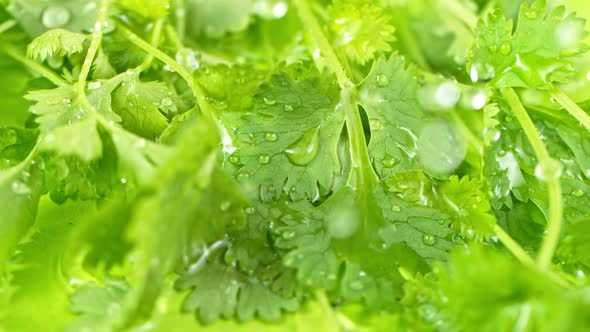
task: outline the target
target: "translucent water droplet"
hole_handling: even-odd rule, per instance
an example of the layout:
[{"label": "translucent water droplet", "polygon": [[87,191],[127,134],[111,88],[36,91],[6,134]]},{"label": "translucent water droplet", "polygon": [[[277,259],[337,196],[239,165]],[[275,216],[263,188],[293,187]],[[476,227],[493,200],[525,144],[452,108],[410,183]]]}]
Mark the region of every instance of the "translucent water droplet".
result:
[{"label": "translucent water droplet", "polygon": [[235,164],[239,163],[240,159],[239,157],[235,155],[230,155],[228,159],[230,163]]},{"label": "translucent water droplet", "polygon": [[502,43],[500,47],[500,53],[503,55],[507,55],[512,51],[512,47],[510,42],[508,41],[506,41]]},{"label": "translucent water droplet", "polygon": [[127,183],[127,179],[125,178],[121,178],[120,181],[121,184],[126,184]]},{"label": "translucent water droplet", "polygon": [[274,105],[276,104],[276,100],[275,100],[271,98],[264,97],[263,99],[265,104],[268,105]]},{"label": "translucent water droplet", "polygon": [[181,48],[176,54],[176,60],[179,64],[188,69],[192,71],[198,71],[201,65],[197,58],[196,52],[189,48]]},{"label": "translucent water droplet", "polygon": [[374,119],[370,119],[370,126],[372,130],[382,130],[384,127],[381,121],[378,119],[372,118]]},{"label": "translucent water droplet", "polygon": [[166,97],[162,99],[161,104],[166,107],[172,106],[173,102],[170,97]]},{"label": "translucent water droplet", "polygon": [[253,207],[248,207],[244,209],[244,212],[249,215],[254,214],[256,211],[257,210]]},{"label": "translucent water droplet", "polygon": [[390,156],[391,157],[386,157],[383,161],[384,167],[388,168],[392,168],[399,163],[399,160],[395,158]]},{"label": "translucent water droplet", "polygon": [[339,239],[343,239],[347,238],[351,236],[357,231],[359,224],[359,213],[356,207],[348,205],[350,206],[342,206],[341,208],[330,211],[329,215],[327,228],[329,233],[331,237]]},{"label": "translucent water droplet", "polygon": [[363,284],[362,282],[357,280],[350,283],[349,286],[352,290],[359,291],[363,289]]},{"label": "translucent water droplet", "polygon": [[463,243],[463,240],[459,233],[455,233],[453,234],[451,239],[453,243],[459,244]]},{"label": "translucent water droplet", "polygon": [[91,90],[95,90],[101,88],[102,85],[100,81],[93,81],[88,83],[88,89]]},{"label": "translucent water droplet", "polygon": [[540,181],[546,182],[557,179],[561,176],[563,167],[561,163],[557,159],[549,158],[537,164],[535,168],[535,175]]},{"label": "translucent water droplet", "polygon": [[71,19],[71,15],[70,11],[66,8],[61,6],[50,6],[43,11],[42,16],[42,23],[46,28],[50,29],[59,28],[64,26],[69,23],[70,19]]},{"label": "translucent water droplet", "polygon": [[277,140],[278,139],[278,135],[276,133],[272,132],[266,132],[264,136],[265,140],[273,142]]},{"label": "translucent water droplet", "polygon": [[423,237],[423,242],[427,245],[432,245],[434,244],[436,240],[434,236],[435,235],[429,234],[424,234]]},{"label": "translucent water droplet", "polygon": [[258,156],[258,162],[261,164],[268,164],[270,161],[270,156],[265,154],[262,154]]},{"label": "translucent water droplet", "polygon": [[316,156],[318,152],[319,148],[319,129],[316,127],[306,132],[299,140],[295,142],[286,149],[285,153],[290,161],[295,165],[304,166],[310,163]]},{"label": "translucent water droplet", "polygon": [[573,194],[573,195],[577,197],[581,197],[584,196],[584,191],[582,189],[578,189],[574,191]]},{"label": "translucent water droplet", "polygon": [[388,85],[389,83],[389,79],[386,75],[380,74],[376,77],[377,84],[380,85],[378,86],[384,87]]},{"label": "translucent water droplet", "polygon": [[65,59],[61,56],[57,55],[52,55],[54,56],[50,56],[47,60],[47,63],[50,67],[54,69],[58,69],[63,66],[64,60]]},{"label": "translucent water droplet", "polygon": [[279,19],[285,16],[288,10],[288,6],[287,1],[283,0],[257,0],[254,4],[254,9],[257,14],[262,17],[268,19]]},{"label": "translucent water droplet", "polygon": [[532,20],[537,18],[537,13],[535,9],[527,9],[524,14],[527,18]]},{"label": "translucent water droplet", "polygon": [[243,172],[237,174],[236,178],[238,182],[244,182],[249,180],[250,176],[250,174]]},{"label": "translucent water droplet", "polygon": [[419,314],[422,319],[427,322],[432,322],[435,320],[437,312],[436,313],[436,308],[432,305],[428,304],[424,304],[419,306],[418,311]]},{"label": "translucent water droplet", "polygon": [[394,212],[399,212],[401,211],[401,207],[398,205],[393,205],[391,209],[393,213]]},{"label": "translucent water droplet", "polygon": [[486,142],[491,143],[495,142],[499,140],[501,136],[501,132],[499,129],[495,128],[486,128],[484,132],[484,137],[486,141]]},{"label": "translucent water droplet", "polygon": [[465,237],[468,239],[473,239],[475,236],[475,232],[473,228],[467,228],[467,230],[465,232]]},{"label": "translucent water droplet", "polygon": [[484,108],[488,101],[488,97],[486,93],[484,91],[480,90],[474,94],[471,99],[471,107],[475,110],[480,110]]},{"label": "translucent water droplet", "polygon": [[488,50],[492,53],[496,53],[497,51],[497,44],[491,44],[490,46],[489,44]]},{"label": "translucent water droplet", "polygon": [[446,122],[438,121],[434,121],[424,127],[421,132],[417,142],[419,159],[426,170],[430,173],[436,175],[450,174],[462,163],[466,155],[467,151],[466,143],[462,139],[456,132],[456,129]]},{"label": "translucent water droplet", "polygon": [[294,107],[288,104],[287,104],[285,105],[284,106],[284,110],[288,112],[293,111],[294,108],[292,108]]},{"label": "translucent water droplet", "polygon": [[268,192],[276,192],[276,187],[274,185],[270,185],[268,188]]},{"label": "translucent water droplet", "polygon": [[20,180],[16,180],[12,182],[11,187],[12,191],[16,194],[21,195],[25,195],[31,193],[31,189],[30,188],[27,184]]},{"label": "translucent water droplet", "polygon": [[63,99],[62,102],[64,105],[70,105],[71,103],[71,99],[66,97],[66,98]]},{"label": "translucent water droplet", "polygon": [[444,82],[435,89],[434,98],[436,102],[441,108],[446,109],[452,108],[456,105],[459,100],[461,92],[455,83],[451,82]]},{"label": "translucent water droplet", "polygon": [[221,210],[219,211],[225,212],[229,210],[231,206],[231,202],[229,201],[223,201],[220,205],[219,209]]},{"label": "translucent water droplet", "polygon": [[282,238],[287,239],[291,239],[295,237],[296,233],[292,231],[286,231],[281,234],[281,236]]}]

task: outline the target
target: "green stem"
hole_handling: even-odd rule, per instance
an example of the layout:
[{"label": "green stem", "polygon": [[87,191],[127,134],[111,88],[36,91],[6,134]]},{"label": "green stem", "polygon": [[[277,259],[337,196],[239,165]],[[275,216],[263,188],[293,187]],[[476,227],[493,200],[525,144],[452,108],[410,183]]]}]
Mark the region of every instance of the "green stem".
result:
[{"label": "green stem", "polygon": [[0,34],[1,34],[15,26],[16,26],[17,22],[16,20],[12,19],[13,20],[8,20],[0,24]]},{"label": "green stem", "polygon": [[20,53],[11,45],[5,45],[2,50],[8,55],[17,61],[21,63],[27,67],[34,72],[42,76],[57,86],[65,86],[69,84],[58,75],[44,66],[28,58]]},{"label": "green stem", "polygon": [[530,267],[535,267],[535,262],[525,250],[507,233],[499,225],[495,225],[493,230],[495,234],[505,247],[523,264]]},{"label": "green stem", "polygon": [[403,44],[407,48],[408,54],[414,61],[418,66],[425,70],[431,70],[430,65],[424,55],[422,50],[419,45],[416,41],[417,39],[410,33],[409,29],[408,18],[402,13],[398,13],[396,17],[396,21],[398,22],[397,33]]},{"label": "green stem", "polygon": [[589,115],[561,90],[557,87],[551,85],[550,92],[552,97],[561,105],[576,119],[588,130],[590,130],[590,115]]},{"label": "green stem", "polygon": [[[157,48],[160,42],[161,38],[162,29],[164,21],[162,20],[158,20],[155,24],[150,42],[153,47]],[[154,59],[154,58],[153,54],[149,53],[148,54],[143,62],[138,68],[139,71],[142,72],[148,69],[151,65]]]},{"label": "green stem", "polygon": [[[558,243],[562,222],[562,216],[563,212],[561,187],[558,176],[547,180],[549,199],[549,211],[547,233],[544,239],[537,259],[537,263],[540,268],[545,269],[549,267],[554,253]],[[502,88],[501,93],[510,106],[514,114],[518,120],[527,138],[532,146],[539,165],[547,164],[552,161],[550,156],[542,141],[538,132],[532,121],[521,102],[518,96],[512,88]]]},{"label": "green stem", "polygon": [[199,107],[204,113],[212,118],[212,119],[217,120],[216,112],[206,100],[206,95],[202,89],[195,81],[191,73],[176,61],[165,53],[156,48],[119,23],[118,29],[126,39],[127,39],[132,43],[142,49],[147,53],[150,54],[167,65],[184,79],[191,89]]},{"label": "green stem", "polygon": [[312,37],[317,43],[321,53],[325,59],[328,67],[336,74],[339,85],[343,90],[355,86],[350,80],[347,75],[335,52],[330,43],[323,33],[321,28],[318,22],[314,16],[309,6],[308,0],[299,0],[294,2],[295,7],[296,7],[303,25],[307,28]]}]

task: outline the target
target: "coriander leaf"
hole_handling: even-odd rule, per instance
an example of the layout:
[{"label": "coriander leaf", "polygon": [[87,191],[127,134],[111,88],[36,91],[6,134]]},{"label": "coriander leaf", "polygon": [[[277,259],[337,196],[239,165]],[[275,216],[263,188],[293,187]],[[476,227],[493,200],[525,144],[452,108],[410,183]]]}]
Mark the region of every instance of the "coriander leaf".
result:
[{"label": "coriander leaf", "polygon": [[543,87],[552,82],[565,82],[573,71],[572,58],[586,51],[582,41],[586,34],[584,30],[585,21],[572,14],[566,14],[563,5],[547,12],[546,0],[539,0],[530,5],[524,2],[519,11],[518,23],[513,33],[512,21],[507,20],[501,11],[497,10],[488,16],[487,22],[480,22],[476,30],[477,37],[472,50],[472,57],[468,64],[468,68],[471,78],[474,82],[493,79],[496,86],[501,87]]},{"label": "coriander leaf", "polygon": [[[314,199],[331,189],[335,175],[341,170],[336,149],[344,121],[344,115],[341,109],[336,108],[337,92],[334,85],[327,78],[313,70],[297,67],[274,75],[270,80],[262,86],[254,99],[254,107],[250,112],[240,113],[226,112],[221,115],[223,124],[227,128],[229,136],[224,142],[224,151],[232,154],[226,159],[236,167],[236,177],[242,181],[251,181],[261,186],[261,199],[266,200],[271,199],[286,191],[295,199],[309,198]],[[295,73],[301,76],[294,77]]]},{"label": "coriander leaf", "polygon": [[150,19],[162,19],[166,17],[170,6],[170,0],[149,0],[145,1],[133,0],[124,0],[120,2],[122,6],[143,16]]},{"label": "coriander leaf", "polygon": [[374,2],[363,0],[345,1],[347,0],[336,0],[330,10],[330,27],[334,35],[335,41],[335,46],[354,61],[361,64],[365,64],[381,53],[387,52],[391,51],[391,44],[394,40],[394,27],[390,24],[391,20],[378,5]]},{"label": "coriander leaf", "polygon": [[27,49],[27,56],[31,58],[43,61],[53,56],[64,56],[82,52],[84,49],[84,42],[88,39],[86,35],[62,29],[52,29],[35,38],[29,45]]}]

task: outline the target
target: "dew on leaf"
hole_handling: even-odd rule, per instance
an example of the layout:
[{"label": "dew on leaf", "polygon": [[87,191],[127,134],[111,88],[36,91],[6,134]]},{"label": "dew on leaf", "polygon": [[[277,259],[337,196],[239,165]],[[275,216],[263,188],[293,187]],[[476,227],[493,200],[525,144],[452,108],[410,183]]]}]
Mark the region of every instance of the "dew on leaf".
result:
[{"label": "dew on leaf", "polygon": [[253,207],[248,207],[244,209],[244,212],[249,215],[254,214],[256,211],[257,210]]},{"label": "dew on leaf", "polygon": [[574,191],[573,194],[573,195],[577,197],[581,197],[584,196],[584,191],[582,189],[578,189]]},{"label": "dew on leaf", "polygon": [[276,187],[274,185],[270,185],[268,188],[268,192],[276,192]]},{"label": "dew on leaf", "polygon": [[263,99],[265,104],[271,106],[269,105],[274,105],[276,104],[276,100],[271,98],[264,97]]},{"label": "dew on leaf", "polygon": [[14,193],[19,195],[23,195],[31,193],[31,188],[25,183],[21,180],[14,180],[11,185],[11,188]]},{"label": "dew on leaf", "polygon": [[392,168],[399,163],[399,160],[395,158],[390,156],[391,157],[386,157],[383,161],[383,163],[384,167],[388,168]]},{"label": "dew on leaf", "polygon": [[88,83],[88,89],[93,90],[95,90],[101,88],[102,84],[100,81],[93,81]]},{"label": "dew on leaf", "polygon": [[240,159],[239,157],[235,155],[230,155],[228,159],[230,163],[235,164],[239,163]]},{"label": "dew on leaf", "polygon": [[63,99],[62,102],[64,105],[70,105],[71,103],[71,99],[66,97],[66,98]]},{"label": "dew on leaf", "polygon": [[295,142],[286,149],[285,153],[290,161],[294,164],[300,166],[304,166],[310,163],[316,156],[318,152],[319,148],[319,128],[315,127],[305,133],[299,140]]},{"label": "dew on leaf", "polygon": [[537,13],[535,9],[527,9],[524,14],[526,18],[533,20],[537,18]]},{"label": "dew on leaf", "polygon": [[510,42],[508,41],[506,41],[502,43],[500,47],[500,53],[503,55],[507,55],[512,51],[512,47]]},{"label": "dew on leaf", "polygon": [[436,241],[434,235],[430,234],[424,234],[423,237],[423,242],[427,245],[433,245],[435,242]]},{"label": "dew on leaf", "polygon": [[436,175],[441,175],[448,174],[455,170],[463,161],[467,152],[466,144],[449,124],[445,122],[435,121],[425,126],[420,134],[418,141],[418,153],[421,163],[427,171]]},{"label": "dew on leaf", "polygon": [[357,280],[350,283],[349,286],[352,290],[358,291],[363,289],[363,284],[362,282]]},{"label": "dew on leaf", "polygon": [[198,71],[201,66],[200,62],[198,61],[197,56],[195,51],[189,48],[182,48],[177,52],[175,57],[177,62],[184,67],[192,71]]},{"label": "dew on leaf", "polygon": [[172,98],[166,97],[162,99],[161,103],[163,106],[168,107],[172,105],[173,103],[171,99]]},{"label": "dew on leaf", "polygon": [[284,239],[291,239],[295,237],[296,233],[292,231],[286,231],[282,233],[281,236]]},{"label": "dew on leaf", "polygon": [[250,174],[249,173],[241,172],[237,174],[236,178],[238,182],[244,182],[250,179]]},{"label": "dew on leaf", "polygon": [[289,111],[293,111],[294,108],[292,108],[294,107],[288,104],[287,104],[285,105],[284,106],[284,111],[291,112]]},{"label": "dew on leaf", "polygon": [[497,48],[497,44],[490,44],[488,48],[488,50],[492,53],[496,53],[498,46]]},{"label": "dew on leaf", "polygon": [[270,161],[270,156],[269,156],[265,154],[262,154],[258,156],[258,162],[261,164],[268,164]]},{"label": "dew on leaf", "polygon": [[379,119],[373,118],[374,119],[370,119],[370,126],[372,130],[382,130],[384,127],[382,123]]},{"label": "dew on leaf", "polygon": [[70,11],[66,8],[61,6],[50,6],[43,11],[42,16],[42,23],[46,28],[50,29],[59,28],[64,26],[69,23],[70,19],[71,19],[71,15]]},{"label": "dew on leaf", "polygon": [[327,226],[328,232],[333,238],[342,239],[347,238],[351,236],[357,231],[359,224],[359,213],[355,206],[344,206],[336,210],[331,211],[328,219],[327,217],[328,222]]},{"label": "dew on leaf", "polygon": [[272,132],[266,132],[264,136],[265,140],[272,142],[276,141],[278,139],[278,135],[276,133]]},{"label": "dew on leaf", "polygon": [[393,213],[394,212],[399,212],[401,211],[401,207],[398,205],[393,205],[391,209]]},{"label": "dew on leaf", "polygon": [[376,77],[377,84],[380,85],[378,86],[384,87],[388,85],[389,83],[389,79],[386,75],[380,74]]},{"label": "dew on leaf", "polygon": [[231,202],[229,201],[223,201],[220,205],[219,207],[220,211],[225,212],[229,210],[231,206]]}]

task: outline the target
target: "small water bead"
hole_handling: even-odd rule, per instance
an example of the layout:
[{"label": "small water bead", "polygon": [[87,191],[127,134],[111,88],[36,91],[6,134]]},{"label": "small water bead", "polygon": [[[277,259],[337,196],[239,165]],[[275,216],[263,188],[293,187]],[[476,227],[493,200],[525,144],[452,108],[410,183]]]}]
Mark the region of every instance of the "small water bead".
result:
[{"label": "small water bead", "polygon": [[264,97],[263,99],[265,104],[271,106],[269,105],[274,105],[276,104],[276,100],[275,100],[271,98]]},{"label": "small water bead", "polygon": [[296,233],[292,231],[286,231],[282,233],[281,236],[284,239],[291,239],[295,237]]},{"label": "small water bead", "polygon": [[492,53],[496,53],[497,51],[497,44],[491,44],[490,46],[489,44],[488,50]]},{"label": "small water bead", "polygon": [[535,168],[535,176],[540,180],[544,182],[551,181],[557,179],[561,176],[563,168],[561,163],[557,159],[549,158],[537,164]]},{"label": "small water bead", "polygon": [[423,242],[427,245],[432,245],[434,244],[436,240],[434,236],[435,235],[429,234],[424,234],[423,237]]},{"label": "small water bead", "polygon": [[585,194],[584,191],[582,189],[578,189],[574,191],[573,194],[574,196],[579,197],[585,196],[583,195]]},{"label": "small water bead", "polygon": [[172,99],[168,97],[166,97],[162,99],[161,104],[166,107],[168,107],[172,105],[173,103]]},{"label": "small water bead", "polygon": [[100,81],[93,81],[88,83],[88,89],[93,90],[95,90],[101,88],[102,85]]},{"label": "small water bead", "polygon": [[276,192],[276,187],[274,185],[270,185],[268,188],[268,192]]},{"label": "small water bead", "polygon": [[392,168],[396,165],[398,164],[399,160],[393,157],[388,157],[383,160],[384,167],[388,168]]},{"label": "small water bead", "polygon": [[244,212],[249,215],[254,214],[256,211],[257,210],[253,207],[248,207],[244,209]]},{"label": "small water bead", "polygon": [[501,132],[499,129],[495,128],[486,128],[484,132],[484,137],[486,141],[486,142],[491,143],[495,142],[499,140],[501,136]]},{"label": "small water bead", "polygon": [[290,161],[295,165],[304,166],[308,164],[315,159],[319,149],[319,129],[315,127],[305,133],[299,140],[295,142],[286,149],[285,153]]},{"label": "small water bead", "polygon": [[276,133],[272,132],[266,132],[264,136],[265,140],[273,142],[277,140],[278,139],[278,135]]},{"label": "small water bead", "polygon": [[380,74],[376,77],[377,84],[382,87],[384,87],[388,85],[390,81],[389,82],[389,78],[386,75]]},{"label": "small water bead", "polygon": [[500,47],[500,53],[503,55],[507,55],[512,51],[512,47],[510,42],[508,41],[506,41],[502,43]]},{"label": "small water bead", "polygon": [[71,15],[70,11],[66,8],[61,6],[50,6],[43,11],[42,16],[42,23],[46,28],[50,29],[59,28],[64,26],[69,23],[70,19],[71,19]]},{"label": "small water bead", "polygon": [[64,105],[70,105],[71,103],[71,99],[66,97],[66,98],[63,99],[62,102]]},{"label": "small water bead", "polygon": [[12,182],[11,187],[12,191],[16,194],[21,195],[23,195],[31,193],[31,188],[24,182],[20,180],[16,180]]},{"label": "small water bead", "polygon": [[236,178],[238,182],[244,182],[249,180],[250,176],[250,174],[243,172],[237,174]]},{"label": "small water bead", "polygon": [[531,9],[526,10],[524,14],[527,18],[532,20],[537,18],[537,14],[536,10],[531,8]]},{"label": "small water bead", "polygon": [[362,282],[357,280],[350,283],[349,286],[352,290],[358,291],[363,289],[363,284]]},{"label": "small water bead", "polygon": [[235,155],[230,155],[228,159],[230,163],[235,164],[239,163],[240,159],[239,157]]},{"label": "small water bead", "polygon": [[419,159],[426,171],[434,175],[443,175],[452,173],[463,161],[467,152],[466,142],[457,134],[457,130],[448,123],[440,121],[434,121],[424,127],[421,132],[417,143]]},{"label": "small water bead", "polygon": [[64,58],[62,56],[56,55],[52,55],[54,56],[50,56],[47,60],[47,63],[50,67],[54,69],[58,69],[63,66],[64,62]]},{"label": "small water bead", "polygon": [[392,212],[399,212],[401,211],[401,207],[398,205],[393,205],[391,209]]},{"label": "small water bead", "polygon": [[288,112],[293,111],[294,107],[288,104],[286,105],[284,105],[284,110]]},{"label": "small water bead", "polygon": [[258,162],[261,164],[268,164],[270,161],[270,156],[265,154],[262,154],[258,156]]},{"label": "small water bead", "polygon": [[196,71],[200,69],[201,65],[197,58],[196,52],[189,48],[181,48],[176,54],[176,60],[179,64],[188,69],[192,71]]}]

